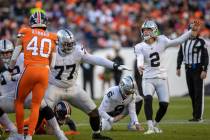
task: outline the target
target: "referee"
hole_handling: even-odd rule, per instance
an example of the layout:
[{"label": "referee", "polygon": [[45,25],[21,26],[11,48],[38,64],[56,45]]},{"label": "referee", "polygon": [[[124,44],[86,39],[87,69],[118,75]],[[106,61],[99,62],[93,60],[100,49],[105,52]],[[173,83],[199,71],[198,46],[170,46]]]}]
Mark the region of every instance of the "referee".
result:
[{"label": "referee", "polygon": [[202,81],[206,78],[207,74],[207,69],[209,61],[208,51],[207,50],[205,41],[201,38],[199,36],[199,30],[196,31],[198,32],[193,32],[190,38],[182,44],[181,45],[178,53],[177,64],[177,69],[176,73],[179,77],[181,74],[180,70],[182,62],[184,62],[185,63],[186,79],[190,97],[192,102],[193,116],[194,117],[188,121],[199,122],[203,122],[202,118],[204,107],[204,86],[203,88],[204,82]]}]

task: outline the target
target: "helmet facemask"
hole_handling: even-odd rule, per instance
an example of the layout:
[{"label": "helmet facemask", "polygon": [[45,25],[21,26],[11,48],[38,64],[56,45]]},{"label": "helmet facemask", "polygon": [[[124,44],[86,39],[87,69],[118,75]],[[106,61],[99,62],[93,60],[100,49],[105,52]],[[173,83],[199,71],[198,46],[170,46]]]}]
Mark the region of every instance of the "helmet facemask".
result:
[{"label": "helmet facemask", "polygon": [[11,41],[7,40],[0,40],[0,57],[5,64],[9,64],[10,60],[11,59],[14,48],[14,47]]}]

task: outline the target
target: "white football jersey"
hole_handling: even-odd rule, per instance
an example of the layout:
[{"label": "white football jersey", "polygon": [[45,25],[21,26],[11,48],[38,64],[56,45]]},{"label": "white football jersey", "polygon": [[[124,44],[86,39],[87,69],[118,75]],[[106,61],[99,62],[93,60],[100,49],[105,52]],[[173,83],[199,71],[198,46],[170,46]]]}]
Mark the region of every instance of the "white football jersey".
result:
[{"label": "white football jersey", "polygon": [[[16,80],[7,81],[3,80],[2,82],[1,80],[0,88],[0,92],[2,95],[13,96],[14,96],[16,85],[17,87],[17,80],[15,81]],[[24,60],[24,55],[25,54],[21,53],[18,58],[15,66],[13,70],[13,75],[11,76],[17,76],[19,77],[23,70],[24,66],[23,67],[24,63],[23,64]],[[7,65],[6,67],[8,67]]]},{"label": "white football jersey", "polygon": [[66,88],[70,87],[74,84],[76,83],[77,78],[80,65],[81,61],[82,61],[82,57],[86,52],[84,48],[83,49],[81,45],[76,45],[71,53],[64,56],[62,56],[59,52],[57,48],[56,56],[56,60],[55,65],[53,69],[51,69],[51,72],[49,78],[49,83],[57,86],[62,88]]},{"label": "white football jersey", "polygon": [[123,98],[122,94],[119,88],[119,86],[116,86],[109,88],[104,97],[99,107],[99,112],[100,116],[106,120],[108,120],[111,116],[109,114],[115,113],[119,114],[122,113],[125,108],[128,108],[128,111],[131,118],[132,122],[138,122],[135,105],[136,94],[134,94],[130,95],[125,98]]},{"label": "white football jersey", "polygon": [[151,45],[144,42],[138,43],[135,47],[135,52],[137,59],[137,65],[138,67],[141,66],[144,68],[143,74],[143,78],[166,78],[167,76],[166,70],[165,66],[163,62],[165,54],[164,56],[165,49],[168,47],[175,46],[176,46],[180,44],[189,38],[191,34],[191,30],[185,33],[181,36],[173,40],[168,39],[166,36],[162,35],[158,36],[155,42],[152,44]]}]

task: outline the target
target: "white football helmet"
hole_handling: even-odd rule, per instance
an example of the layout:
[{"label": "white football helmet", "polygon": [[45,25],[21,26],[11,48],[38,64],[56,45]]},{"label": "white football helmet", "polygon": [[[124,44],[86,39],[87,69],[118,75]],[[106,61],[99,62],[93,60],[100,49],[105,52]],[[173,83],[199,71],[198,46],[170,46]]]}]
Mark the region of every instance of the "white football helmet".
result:
[{"label": "white football helmet", "polygon": [[4,63],[8,64],[12,56],[12,54],[14,50],[14,46],[12,42],[6,39],[2,39],[4,40],[0,40],[0,58],[2,59]]},{"label": "white football helmet", "polygon": [[127,77],[123,77],[120,82],[119,85],[120,91],[121,89],[122,94],[126,96],[127,95],[134,94],[135,92],[135,86],[133,78],[130,76],[125,76]]},{"label": "white football helmet", "polygon": [[[147,40],[153,37],[155,37],[159,35],[158,27],[156,23],[152,20],[147,20],[142,24],[141,29],[141,34],[144,40]],[[150,33],[151,34],[145,35],[143,31],[145,29],[150,29],[153,31]]]},{"label": "white football helmet", "polygon": [[65,54],[69,54],[73,51],[74,47],[76,44],[76,42],[74,36],[72,32],[66,29],[62,29],[57,32],[58,40],[58,48],[60,53]]}]

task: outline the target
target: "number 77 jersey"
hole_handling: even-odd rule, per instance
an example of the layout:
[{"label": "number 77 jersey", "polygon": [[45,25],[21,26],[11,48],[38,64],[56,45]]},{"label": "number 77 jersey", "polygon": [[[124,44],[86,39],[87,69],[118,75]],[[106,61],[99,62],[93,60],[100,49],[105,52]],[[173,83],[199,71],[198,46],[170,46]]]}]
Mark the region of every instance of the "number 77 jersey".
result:
[{"label": "number 77 jersey", "polygon": [[81,45],[77,44],[76,46],[75,44],[73,51],[69,54],[61,54],[57,46],[56,56],[55,67],[51,70],[49,79],[49,83],[61,88],[69,88],[75,85],[77,80],[78,72],[83,58],[83,54],[84,56],[86,52],[85,50]]},{"label": "number 77 jersey", "polygon": [[163,62],[165,55],[166,44],[168,40],[169,39],[165,36],[161,35],[157,37],[156,41],[152,44],[150,45],[144,42],[139,43],[136,45],[135,46],[135,52],[137,59],[137,66],[143,66],[144,68],[143,74],[143,78],[166,78],[167,76],[166,70]]},{"label": "number 77 jersey", "polygon": [[26,67],[26,65],[35,64],[40,64],[49,65],[49,58],[52,52],[55,51],[56,46],[57,36],[55,33],[51,33],[46,31],[42,29],[34,28],[21,28],[18,34],[18,38],[21,38],[24,54],[24,63]]}]

